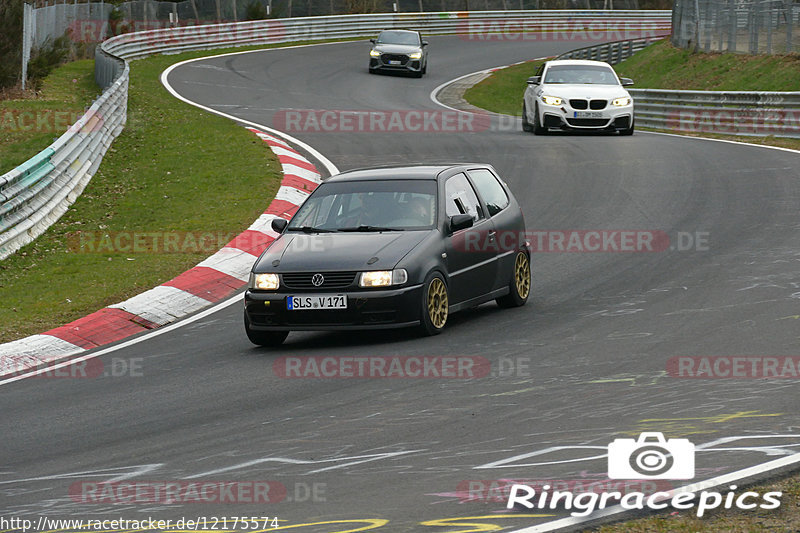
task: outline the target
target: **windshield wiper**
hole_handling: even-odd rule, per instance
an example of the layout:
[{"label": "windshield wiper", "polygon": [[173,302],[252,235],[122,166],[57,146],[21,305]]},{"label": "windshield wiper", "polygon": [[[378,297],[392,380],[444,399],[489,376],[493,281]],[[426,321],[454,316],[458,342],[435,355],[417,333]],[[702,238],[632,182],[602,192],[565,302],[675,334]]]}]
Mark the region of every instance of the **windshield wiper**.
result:
[{"label": "windshield wiper", "polygon": [[355,227],[351,227],[339,228],[338,231],[343,232],[372,232],[395,231],[403,231],[403,228],[396,228],[386,227],[367,225],[362,225]]},{"label": "windshield wiper", "polygon": [[299,226],[297,227],[289,227],[287,231],[301,231],[305,233],[328,233],[336,231],[334,230],[314,227],[312,226]]}]

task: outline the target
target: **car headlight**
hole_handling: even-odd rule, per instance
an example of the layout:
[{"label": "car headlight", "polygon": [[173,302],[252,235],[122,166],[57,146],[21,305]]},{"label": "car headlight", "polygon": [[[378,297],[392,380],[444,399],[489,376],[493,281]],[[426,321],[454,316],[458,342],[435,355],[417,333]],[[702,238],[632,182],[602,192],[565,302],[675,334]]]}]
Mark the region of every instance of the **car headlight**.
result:
[{"label": "car headlight", "polygon": [[402,284],[406,282],[408,278],[406,269],[395,269],[390,271],[374,271],[362,272],[359,281],[359,286],[364,288],[373,287],[383,287]]},{"label": "car headlight", "polygon": [[629,97],[621,97],[623,98],[618,98],[613,100],[612,103],[613,106],[618,106],[620,107],[629,105],[631,102],[631,98]]},{"label": "car headlight", "polygon": [[275,290],[279,288],[279,278],[277,274],[273,273],[251,273],[248,288],[262,290]]},{"label": "car headlight", "polygon": [[409,54],[409,58],[413,60],[417,60],[421,59],[422,55],[422,52],[416,52]]},{"label": "car headlight", "polygon": [[542,96],[542,99],[545,104],[550,105],[556,106],[561,105],[562,101],[562,99],[558,97],[548,96]]},{"label": "car headlight", "polygon": [[374,49],[370,51],[370,56],[373,57],[379,57],[381,56],[381,52],[377,50]]}]

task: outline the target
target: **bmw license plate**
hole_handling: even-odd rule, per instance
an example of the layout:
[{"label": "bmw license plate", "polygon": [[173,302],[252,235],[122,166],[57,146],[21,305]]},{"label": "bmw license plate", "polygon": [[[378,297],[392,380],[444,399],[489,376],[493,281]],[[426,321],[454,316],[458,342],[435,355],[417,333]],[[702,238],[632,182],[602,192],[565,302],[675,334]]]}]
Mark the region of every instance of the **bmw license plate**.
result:
[{"label": "bmw license plate", "polygon": [[347,309],[347,295],[316,295],[288,296],[286,301],[288,310],[320,310],[343,309]]},{"label": "bmw license plate", "polygon": [[600,112],[574,111],[574,118],[603,118],[603,114]]}]

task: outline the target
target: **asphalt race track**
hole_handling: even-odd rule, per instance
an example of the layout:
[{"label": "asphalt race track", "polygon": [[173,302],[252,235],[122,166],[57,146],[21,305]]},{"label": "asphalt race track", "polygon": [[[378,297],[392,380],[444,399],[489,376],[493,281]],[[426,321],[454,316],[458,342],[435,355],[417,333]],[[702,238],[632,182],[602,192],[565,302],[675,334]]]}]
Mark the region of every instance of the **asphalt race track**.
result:
[{"label": "asphalt race track", "polygon": [[[294,529],[325,533],[370,527],[377,531],[479,531],[452,526],[460,516],[514,530],[568,515],[563,509],[527,516],[505,512],[502,490],[487,491],[490,480],[583,483],[606,479],[605,447],[613,440],[652,430],[690,439],[698,446],[695,480],[707,479],[796,453],[800,445],[800,400],[795,379],[686,379],[667,375],[668,360],[681,356],[800,356],[800,161],[798,153],[656,134],[532,136],[513,126],[478,131],[354,132],[289,131],[330,159],[341,170],[372,165],[444,161],[476,161],[494,164],[522,203],[529,231],[626,230],[667,233],[671,247],[654,252],[544,252],[533,255],[533,296],[526,307],[506,311],[490,304],[451,317],[444,335],[421,339],[408,332],[292,333],[280,352],[254,348],[243,334],[241,302],[102,356],[105,365],[137,370],[95,379],[28,379],[0,386],[0,426],[3,430],[0,476],[0,515],[92,518],[277,516],[283,525],[344,521]],[[428,75],[422,79],[366,73],[368,43],[344,43],[224,56],[184,65],[173,70],[168,81],[181,96],[219,111],[279,130],[286,110],[445,111],[428,96],[436,86],[470,72],[565,51],[583,44],[528,42],[474,42],[455,37],[431,37]],[[474,379],[285,379],[272,366],[281,357],[413,356],[483,357],[491,368]],[[74,495],[84,482],[275,481],[287,489],[282,502],[247,504],[84,502]]]}]

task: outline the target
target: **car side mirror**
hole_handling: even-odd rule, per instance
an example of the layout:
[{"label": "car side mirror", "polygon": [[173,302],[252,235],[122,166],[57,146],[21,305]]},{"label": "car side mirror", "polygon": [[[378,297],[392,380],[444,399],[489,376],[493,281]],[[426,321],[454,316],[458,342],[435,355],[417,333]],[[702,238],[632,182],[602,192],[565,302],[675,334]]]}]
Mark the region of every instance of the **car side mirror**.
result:
[{"label": "car side mirror", "polygon": [[532,76],[527,79],[527,84],[532,85],[537,85],[541,83],[541,76]]},{"label": "car side mirror", "polygon": [[450,217],[449,222],[449,229],[450,233],[454,233],[457,231],[468,228],[473,226],[473,219],[471,215],[467,214],[461,214]]},{"label": "car side mirror", "polygon": [[421,43],[423,47],[428,46],[429,43],[426,41],[422,41],[422,43]]},{"label": "car side mirror", "polygon": [[621,84],[623,86],[630,86],[634,84],[634,82],[632,79],[622,77],[624,78],[620,78]]},{"label": "car side mirror", "polygon": [[280,218],[273,218],[271,222],[271,228],[276,232],[280,234],[285,230],[288,224],[287,220]]},{"label": "car side mirror", "polygon": [[376,39],[375,38],[372,38],[368,40],[373,44],[377,43],[376,42]]}]

